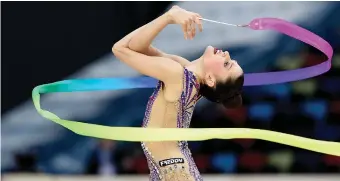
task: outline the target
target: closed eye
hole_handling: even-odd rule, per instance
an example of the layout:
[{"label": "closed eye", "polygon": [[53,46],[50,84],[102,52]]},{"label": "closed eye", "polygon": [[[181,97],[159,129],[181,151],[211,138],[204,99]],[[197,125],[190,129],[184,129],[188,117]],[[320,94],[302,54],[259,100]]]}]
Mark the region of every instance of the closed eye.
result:
[{"label": "closed eye", "polygon": [[224,65],[224,67],[227,67],[229,64],[229,62],[225,62]]},{"label": "closed eye", "polygon": [[230,69],[232,68],[233,64],[230,62],[228,61],[224,63],[224,67]]}]

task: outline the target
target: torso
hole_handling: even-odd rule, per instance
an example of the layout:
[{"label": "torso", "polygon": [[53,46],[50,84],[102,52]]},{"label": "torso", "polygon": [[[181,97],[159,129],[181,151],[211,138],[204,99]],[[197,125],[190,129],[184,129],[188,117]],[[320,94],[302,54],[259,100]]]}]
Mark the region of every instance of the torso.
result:
[{"label": "torso", "polygon": [[[149,99],[147,106],[143,123],[143,127],[176,128],[189,128],[190,123],[194,108],[197,102],[202,97],[198,94],[199,88],[199,84],[197,79],[194,74],[185,68],[184,67],[183,84],[180,98],[175,101],[168,101],[166,98],[164,83],[160,81],[155,90]],[[201,181],[202,179],[194,162],[188,147],[188,143],[184,141],[169,141],[165,142],[145,142],[141,144],[147,159],[150,172],[150,180],[155,181],[170,181],[184,180]],[[171,158],[178,158],[168,161],[163,161]],[[177,162],[174,164],[169,164],[173,162]]]}]

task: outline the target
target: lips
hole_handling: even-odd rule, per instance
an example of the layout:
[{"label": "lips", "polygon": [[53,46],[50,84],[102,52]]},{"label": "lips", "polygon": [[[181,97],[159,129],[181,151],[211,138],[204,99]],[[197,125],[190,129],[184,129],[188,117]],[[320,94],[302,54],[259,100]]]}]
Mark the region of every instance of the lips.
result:
[{"label": "lips", "polygon": [[223,51],[214,47],[214,54],[216,54],[222,52],[223,52]]},{"label": "lips", "polygon": [[217,52],[217,49],[215,47],[214,49],[214,54],[218,53]]}]

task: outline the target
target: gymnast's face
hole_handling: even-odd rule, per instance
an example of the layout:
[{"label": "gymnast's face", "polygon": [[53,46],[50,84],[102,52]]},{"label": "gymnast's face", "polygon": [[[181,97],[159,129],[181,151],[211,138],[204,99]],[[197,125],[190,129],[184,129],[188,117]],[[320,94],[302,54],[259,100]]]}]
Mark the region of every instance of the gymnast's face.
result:
[{"label": "gymnast's face", "polygon": [[234,80],[243,74],[243,71],[236,61],[232,60],[231,59],[229,53],[226,51],[224,52],[215,48],[211,46],[208,46],[205,51],[203,55],[204,66],[205,78],[204,76],[205,82],[206,84],[211,87],[215,87],[216,83],[219,82],[233,81]]}]

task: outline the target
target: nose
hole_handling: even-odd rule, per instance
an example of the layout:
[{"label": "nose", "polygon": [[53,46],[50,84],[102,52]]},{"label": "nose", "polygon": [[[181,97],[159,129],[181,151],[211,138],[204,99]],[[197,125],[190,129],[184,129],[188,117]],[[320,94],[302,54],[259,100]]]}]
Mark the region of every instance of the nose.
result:
[{"label": "nose", "polygon": [[230,59],[230,55],[228,51],[226,51],[225,50],[224,55],[227,59]]}]

